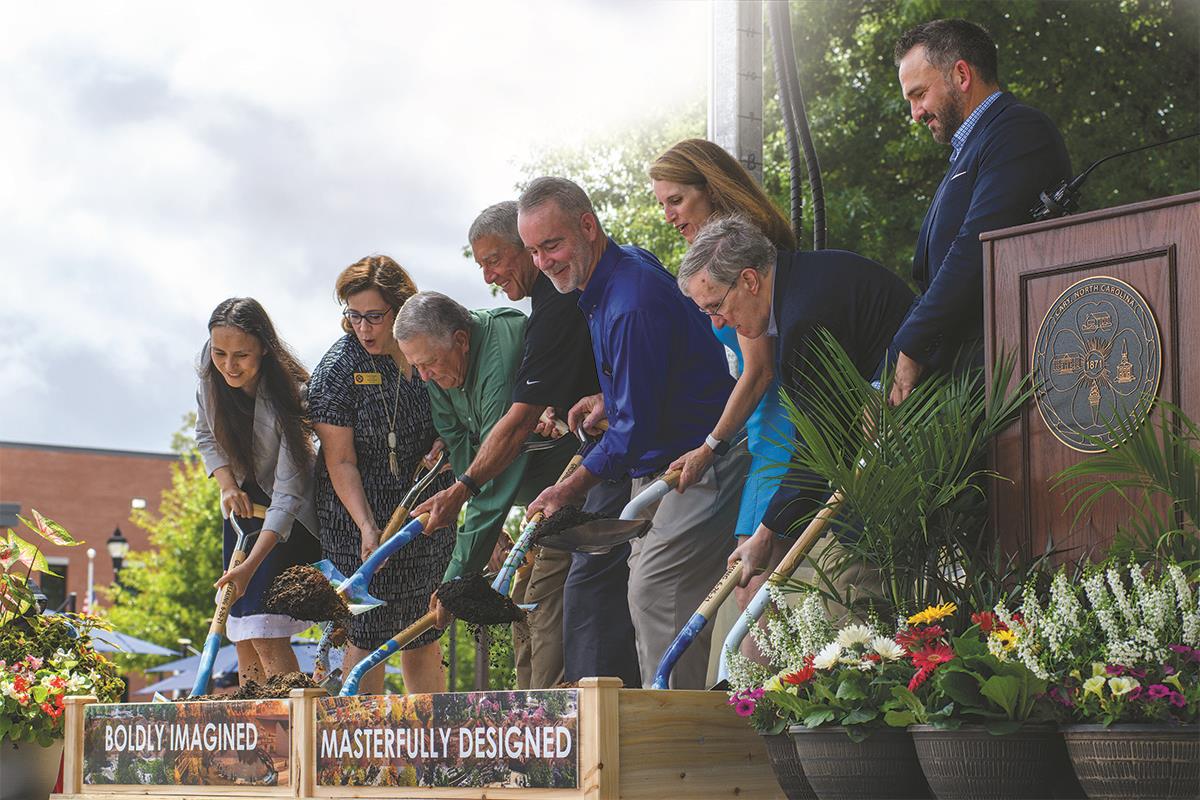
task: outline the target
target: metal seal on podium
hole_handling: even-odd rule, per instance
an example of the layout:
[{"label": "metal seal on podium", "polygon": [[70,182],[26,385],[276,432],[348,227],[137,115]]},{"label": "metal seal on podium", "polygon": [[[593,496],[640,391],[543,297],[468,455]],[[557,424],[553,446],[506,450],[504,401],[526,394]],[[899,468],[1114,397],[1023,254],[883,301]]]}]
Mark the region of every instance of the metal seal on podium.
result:
[{"label": "metal seal on podium", "polygon": [[1133,430],[1144,421],[1157,396],[1161,376],[1162,342],[1159,326],[1148,304],[1132,286],[1113,277],[1093,276],[1071,285],[1054,301],[1040,324],[1032,354],[1032,369],[1036,387],[1035,402],[1049,431],[1066,446],[1081,452],[1098,452],[1114,441],[1109,429],[1117,422]]}]

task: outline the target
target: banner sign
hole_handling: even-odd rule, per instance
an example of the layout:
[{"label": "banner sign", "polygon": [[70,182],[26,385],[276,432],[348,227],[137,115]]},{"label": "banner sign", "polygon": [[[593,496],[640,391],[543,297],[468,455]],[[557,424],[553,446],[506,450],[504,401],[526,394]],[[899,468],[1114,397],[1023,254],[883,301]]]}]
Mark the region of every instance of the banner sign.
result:
[{"label": "banner sign", "polygon": [[249,700],[245,701],[204,701],[171,703],[93,704],[85,708],[83,783],[88,784],[223,786],[235,785],[286,786],[289,780],[290,732],[289,700]]},{"label": "banner sign", "polygon": [[317,784],[321,786],[577,788],[579,779],[578,690],[558,690],[338,697],[316,699]]}]

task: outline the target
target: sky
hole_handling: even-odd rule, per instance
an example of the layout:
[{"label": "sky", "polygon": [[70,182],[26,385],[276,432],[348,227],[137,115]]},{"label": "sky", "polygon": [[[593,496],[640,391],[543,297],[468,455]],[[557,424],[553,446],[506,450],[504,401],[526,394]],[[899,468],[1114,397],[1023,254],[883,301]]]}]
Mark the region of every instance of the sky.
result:
[{"label": "sky", "polygon": [[708,4],[702,0],[507,2],[433,3],[5,3],[0,11],[0,223],[0,440],[127,450],[164,451],[195,401],[195,359],[206,339],[206,320],[218,302],[235,294],[259,298],[284,338],[311,369],[341,332],[332,283],[340,269],[371,253],[388,253],[408,269],[420,288],[441,290],[471,308],[498,305],[473,262],[462,257],[468,226],[480,209],[514,196],[521,166],[547,147],[576,146],[707,92]]}]

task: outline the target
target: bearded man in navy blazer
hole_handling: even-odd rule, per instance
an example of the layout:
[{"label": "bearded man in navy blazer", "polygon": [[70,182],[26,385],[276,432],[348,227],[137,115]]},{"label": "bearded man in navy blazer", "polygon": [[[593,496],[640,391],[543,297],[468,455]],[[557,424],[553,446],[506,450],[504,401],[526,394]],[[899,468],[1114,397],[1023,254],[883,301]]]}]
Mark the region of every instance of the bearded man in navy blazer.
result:
[{"label": "bearded man in navy blazer", "polygon": [[955,371],[982,363],[983,311],[983,275],[981,233],[1028,222],[1040,191],[1070,177],[1070,163],[1062,137],[1046,114],[1019,103],[1011,93],[1000,91],[995,43],[982,27],[958,18],[927,22],[903,34],[894,51],[900,85],[914,121],[927,125],[935,141],[952,146],[950,165],[923,220],[913,262],[913,276],[921,292],[893,340],[889,351],[895,365],[895,378],[888,401],[894,406],[902,402],[928,373]]}]

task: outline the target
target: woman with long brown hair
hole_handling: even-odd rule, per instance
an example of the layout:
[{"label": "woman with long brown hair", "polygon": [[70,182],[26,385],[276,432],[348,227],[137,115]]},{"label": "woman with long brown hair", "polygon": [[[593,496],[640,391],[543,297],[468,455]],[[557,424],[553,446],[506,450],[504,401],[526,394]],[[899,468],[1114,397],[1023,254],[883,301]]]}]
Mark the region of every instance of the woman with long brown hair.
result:
[{"label": "woman with long brown hair", "polygon": [[[415,369],[404,358],[392,333],[397,310],[418,290],[407,272],[390,257],[375,254],[344,268],[335,282],[336,297],[343,305],[341,325],[345,334],[334,343],[313,372],[310,395],[311,418],[322,446],[317,471],[317,504],[324,553],[344,575],[351,575],[379,545],[381,529],[412,484],[414,472],[436,438],[428,392]],[[455,536],[419,536],[379,568],[368,588],[371,594],[387,603],[351,619],[346,664],[354,664],[428,611],[429,599],[444,573],[455,545]],[[437,630],[431,630],[402,649],[401,663],[406,691],[413,694],[446,690]],[[382,665],[363,676],[362,693],[381,694],[384,676]],[[448,487],[453,477],[445,472],[428,489],[430,495]]]},{"label": "woman with long brown hair", "polygon": [[[678,485],[681,491],[702,476],[722,447],[745,425],[752,459],[734,536],[743,537],[756,533],[774,491],[774,483],[783,472],[780,466],[791,458],[786,442],[794,431],[780,401],[774,336],[746,339],[727,326],[713,325],[715,336],[738,356],[740,375],[723,412],[707,442],[676,460],[670,467],[684,469]],[[746,216],[781,250],[796,250],[796,238],[787,221],[743,166],[720,146],[702,139],[686,139],[674,145],[655,160],[649,168],[653,191],[668,221],[690,244],[712,216],[735,213]],[[770,570],[735,592],[743,609]],[[782,540],[776,540],[769,566],[777,564],[788,548]],[[720,306],[704,312],[714,318],[720,317]]]},{"label": "woman with long brown hair", "polygon": [[[196,441],[207,470],[220,486],[222,512],[227,518],[224,535],[224,573],[215,586],[233,585],[235,600],[227,624],[227,636],[236,644],[241,682],[298,670],[289,638],[311,624],[264,612],[262,606],[269,583],[287,567],[319,558],[312,475],[314,453],[311,428],[305,417],[304,394],[309,374],[281,340],[264,308],[253,298],[229,298],[216,306],[208,322],[209,338],[200,354]],[[236,536],[227,516],[252,517],[254,502],[268,506],[259,534],[244,562],[229,569]],[[249,532],[257,524],[248,519],[241,526]]]}]

